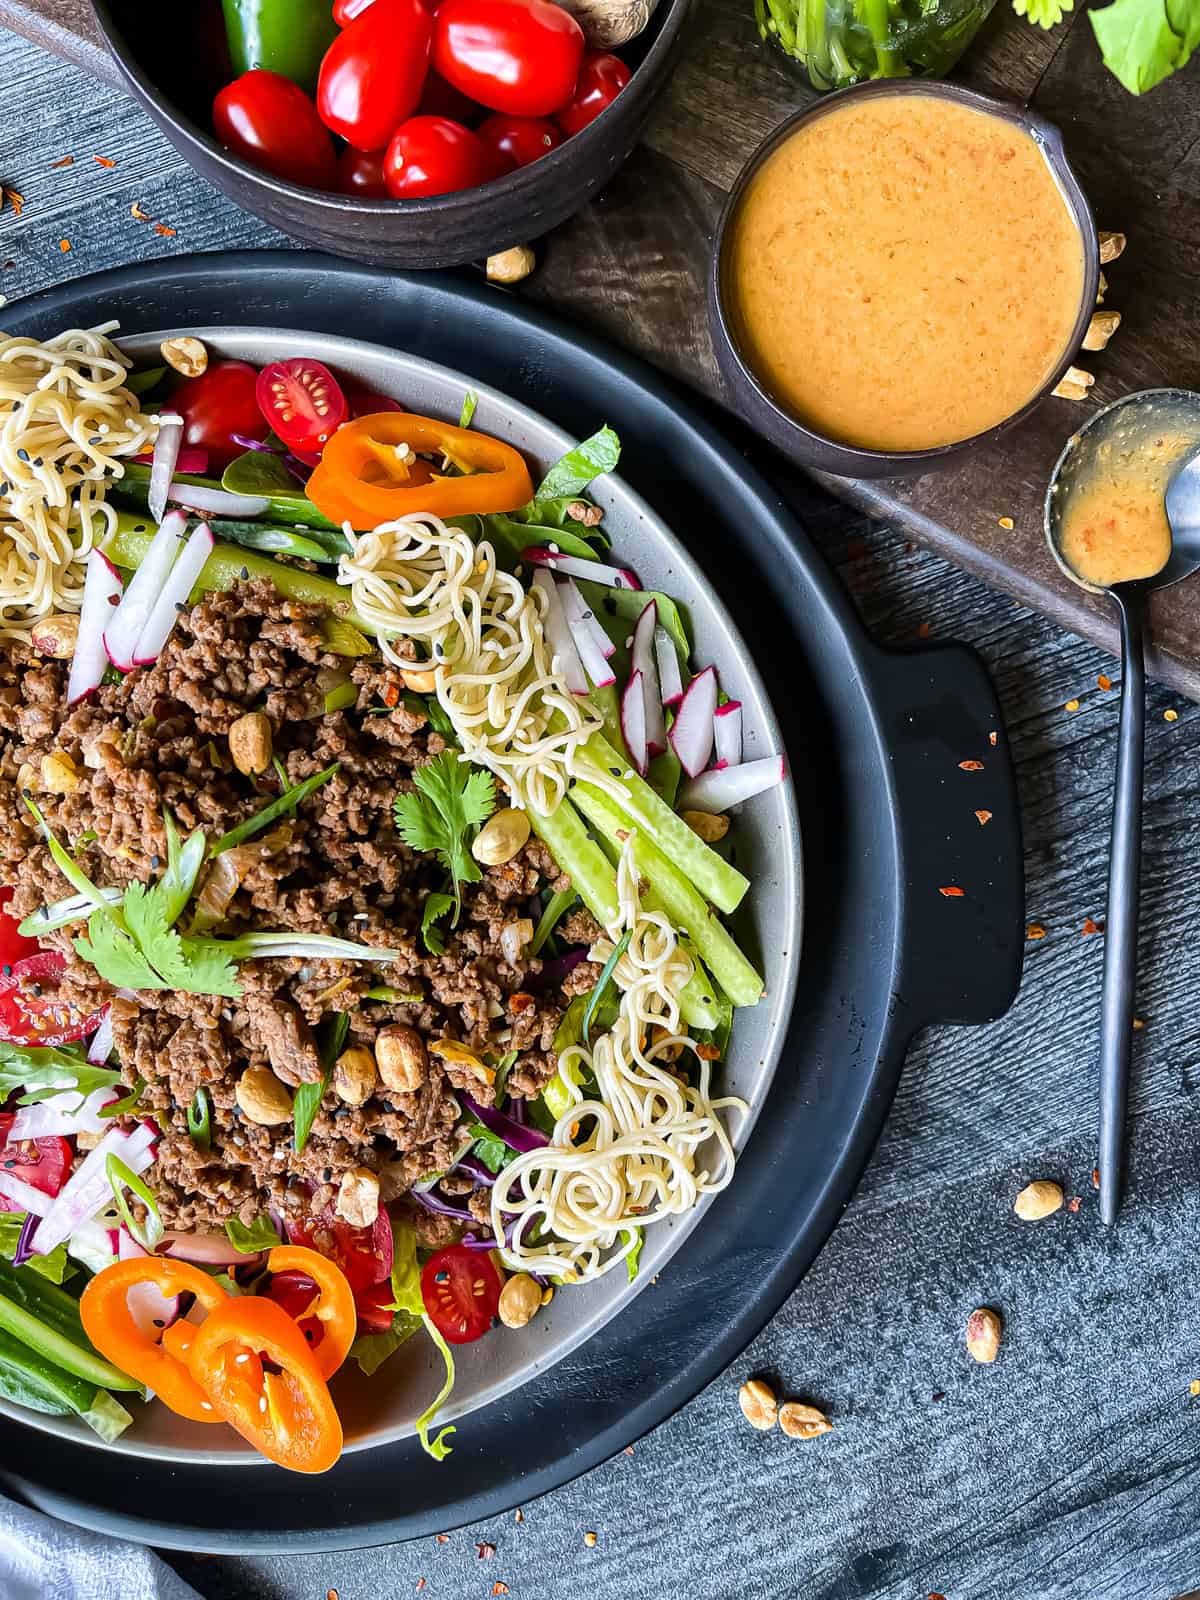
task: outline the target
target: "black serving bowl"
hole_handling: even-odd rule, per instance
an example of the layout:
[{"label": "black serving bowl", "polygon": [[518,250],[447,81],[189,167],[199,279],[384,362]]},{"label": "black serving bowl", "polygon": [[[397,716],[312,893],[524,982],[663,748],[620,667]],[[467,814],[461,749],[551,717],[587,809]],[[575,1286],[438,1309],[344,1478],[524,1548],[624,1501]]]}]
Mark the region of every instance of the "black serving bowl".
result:
[{"label": "black serving bowl", "polygon": [[[1066,157],[1061,134],[1055,126],[1027,108],[948,83],[926,80],[883,80],[833,93],[787,119],[765,139],[743,168],[726,202],[716,233],[708,283],[709,325],[718,365],[738,410],[767,438],[792,459],[807,467],[852,479],[911,476],[946,465],[963,452],[994,438],[1024,419],[1059,382],[1078,351],[1095,306],[1099,280],[1099,241],[1088,201]],[[927,95],[945,98],[1014,123],[1034,137],[1041,146],[1080,232],[1084,253],[1084,275],[1076,323],[1059,363],[1032,398],[1011,416],[983,432],[950,444],[911,451],[885,451],[851,445],[806,426],[775,398],[742,353],[727,256],[732,222],[748,185],[764,163],[800,126],[837,110],[846,98],[898,94]]]},{"label": "black serving bowl", "polygon": [[223,54],[221,8],[214,0],[174,0],[165,12],[140,0],[91,0],[98,23],[130,91],[200,174],[247,210],[309,245],[376,266],[432,268],[466,263],[539,237],[580,209],[614,175],[629,154],[668,75],[692,0],[661,0],[646,30],[619,52],[634,71],[630,83],[594,122],[537,161],[478,189],[424,199],[372,200],[303,188],[259,171],[222,148],[212,134],[209,112],[214,92],[233,75]]}]

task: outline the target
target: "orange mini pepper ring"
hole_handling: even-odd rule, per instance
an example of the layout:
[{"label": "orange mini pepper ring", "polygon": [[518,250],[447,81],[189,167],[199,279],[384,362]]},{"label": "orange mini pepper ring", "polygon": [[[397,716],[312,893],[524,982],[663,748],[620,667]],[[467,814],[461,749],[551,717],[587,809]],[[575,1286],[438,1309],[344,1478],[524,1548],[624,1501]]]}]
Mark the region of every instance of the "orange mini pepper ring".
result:
[{"label": "orange mini pepper ring", "polygon": [[267,1270],[272,1273],[295,1271],[314,1281],[317,1306],[305,1312],[305,1316],[314,1315],[322,1325],[323,1335],[319,1343],[310,1347],[323,1377],[327,1380],[342,1366],[356,1335],[357,1315],[353,1292],[345,1275],[334,1261],[307,1247],[289,1245],[272,1248],[267,1257]]}]

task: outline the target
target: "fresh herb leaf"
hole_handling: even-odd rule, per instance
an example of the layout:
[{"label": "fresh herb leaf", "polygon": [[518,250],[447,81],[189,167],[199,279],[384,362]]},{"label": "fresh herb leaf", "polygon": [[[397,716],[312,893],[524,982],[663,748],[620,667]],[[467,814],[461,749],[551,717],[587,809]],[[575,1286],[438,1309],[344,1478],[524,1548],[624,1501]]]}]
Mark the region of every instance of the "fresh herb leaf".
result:
[{"label": "fresh herb leaf", "polygon": [[1014,9],[1017,14],[1025,17],[1032,23],[1045,29],[1050,29],[1059,23],[1067,12],[1073,9],[1074,0],[1014,0]]},{"label": "fresh herb leaf", "polygon": [[268,1215],[262,1213],[248,1227],[235,1216],[226,1220],[225,1229],[230,1242],[237,1251],[246,1254],[252,1254],[271,1249],[281,1243],[280,1233]]},{"label": "fresh herb leaf", "polygon": [[536,498],[551,498],[581,493],[596,476],[616,470],[620,454],[620,442],[615,432],[606,426],[565,454],[549,471],[538,488]]},{"label": "fresh herb leaf", "polygon": [[455,903],[453,896],[440,892],[432,892],[427,896],[423,910],[421,928],[422,938],[427,950],[434,955],[444,954],[445,944],[445,932],[436,926],[437,922],[454,909]]},{"label": "fresh herb leaf", "polygon": [[[46,1255],[33,1254],[25,1262],[25,1267],[45,1277],[53,1283],[61,1284],[70,1264],[67,1257],[65,1240]],[[23,1212],[2,1212],[0,1216],[0,1255],[11,1261],[15,1255],[21,1232],[27,1219],[27,1214]]]},{"label": "fresh herb leaf", "polygon": [[319,1080],[303,1083],[296,1089],[293,1101],[294,1149],[298,1155],[304,1150],[317,1112],[329,1086],[330,1074],[325,1071]]},{"label": "fresh herb leaf", "polygon": [[590,1047],[591,1041],[591,1026],[621,957],[628,947],[632,930],[627,929],[614,948],[604,965],[596,984],[590,993],[582,1024],[583,1041]]},{"label": "fresh herb leaf", "polygon": [[573,886],[565,890],[555,892],[548,901],[540,919],[529,947],[529,955],[537,956],[558,923],[578,898],[576,891]]},{"label": "fresh herb leaf", "polygon": [[350,1014],[344,1011],[332,1013],[323,1018],[318,1026],[317,1033],[318,1056],[322,1066],[327,1072],[331,1071],[337,1060],[344,1050],[350,1027]]},{"label": "fresh herb leaf", "polygon": [[428,1315],[422,1314],[422,1321],[430,1337],[442,1356],[446,1373],[443,1385],[433,1402],[417,1420],[415,1426],[423,1449],[437,1461],[443,1461],[451,1452],[451,1447],[445,1442],[449,1435],[456,1431],[453,1425],[443,1427],[431,1441],[429,1434],[429,1426],[445,1401],[449,1398],[455,1384],[455,1363],[450,1347]]},{"label": "fresh herb leaf", "polygon": [[87,935],[73,938],[72,943],[77,954],[92,966],[113,986],[135,989],[167,989],[173,986],[159,977],[128,933],[121,928],[113,911],[96,912],[89,918]]},{"label": "fresh herb leaf", "polygon": [[196,1148],[202,1152],[208,1152],[211,1148],[211,1107],[208,1092],[202,1085],[195,1092],[186,1114],[188,1132]]},{"label": "fresh herb leaf", "polygon": [[207,841],[203,830],[198,828],[181,844],[177,828],[169,811],[165,810],[163,819],[167,843],[167,867],[159,883],[165,903],[166,925],[173,926],[183,911],[191,897],[204,860]]},{"label": "fresh herb leaf", "polygon": [[413,850],[436,853],[452,877],[455,926],[461,910],[461,883],[479,881],[482,873],[470,853],[470,844],[479,826],[492,814],[496,804],[495,785],[491,774],[481,769],[473,769],[448,750],[413,771],[415,792],[399,796],[394,803],[395,824],[403,840]]},{"label": "fresh herb leaf", "polygon": [[457,738],[452,722],[435,694],[419,695],[411,691],[405,691],[403,698],[406,709],[415,714],[424,716],[430,727],[445,738],[457,744]]},{"label": "fresh herb leaf", "polygon": [[1088,13],[1104,62],[1128,91],[1136,95],[1148,91],[1185,65],[1200,44],[1200,4],[1195,0],[1113,0],[1112,4]]},{"label": "fresh herb leaf", "polygon": [[97,1114],[102,1118],[107,1119],[131,1115],[139,1108],[142,1093],[146,1086],[144,1078],[138,1074],[131,1089],[122,1097],[105,1105]]},{"label": "fresh herb leaf", "polygon": [[[111,1186],[117,1208],[124,1224],[131,1237],[147,1251],[152,1251],[163,1236],[164,1230],[160,1212],[154,1195],[142,1179],[136,1174],[115,1153],[108,1153],[105,1169]],[[147,1216],[143,1225],[134,1219],[125,1191],[127,1187],[146,1207]]]},{"label": "fresh herb leaf", "polygon": [[0,1041],[0,1103],[20,1090],[18,1105],[32,1105],[58,1094],[73,1090],[85,1097],[98,1088],[110,1088],[120,1083],[119,1071],[88,1064],[81,1053],[57,1048],[24,1046]]},{"label": "fresh herb leaf", "polygon": [[475,414],[478,402],[478,395],[472,391],[468,391],[464,397],[460,413],[459,427],[465,429],[470,427]]},{"label": "fresh herb leaf", "polygon": [[510,1050],[498,1061],[493,1087],[495,1103],[498,1107],[504,1098],[507,1078],[518,1058],[518,1051]]},{"label": "fresh herb leaf", "polygon": [[472,1118],[466,1121],[467,1134],[473,1139],[472,1152],[493,1174],[497,1174],[515,1159],[517,1153],[508,1146],[504,1140],[476,1119]]},{"label": "fresh herb leaf", "polygon": [[628,1281],[632,1283],[636,1279],[639,1268],[639,1259],[645,1241],[644,1230],[639,1228],[629,1228],[622,1230],[623,1237],[633,1237],[634,1243],[625,1258],[626,1262]]},{"label": "fresh herb leaf", "polygon": [[214,857],[254,836],[283,816],[293,813],[299,805],[332,778],[339,769],[340,763],[335,763],[288,789],[270,804],[223,835],[211,847],[209,856]]}]

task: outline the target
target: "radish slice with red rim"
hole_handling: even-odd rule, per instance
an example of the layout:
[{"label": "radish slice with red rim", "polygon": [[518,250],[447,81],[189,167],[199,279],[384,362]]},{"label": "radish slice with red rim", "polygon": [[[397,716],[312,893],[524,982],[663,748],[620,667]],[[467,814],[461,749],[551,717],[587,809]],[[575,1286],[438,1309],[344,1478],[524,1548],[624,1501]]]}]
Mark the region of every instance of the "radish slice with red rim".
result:
[{"label": "radish slice with red rim", "polygon": [[655,656],[662,702],[665,708],[675,708],[683,698],[683,687],[678,655],[674,642],[665,628],[657,624],[654,631]]},{"label": "radish slice with red rim", "polygon": [[714,736],[716,756],[715,766],[719,769],[728,766],[736,766],[742,763],[742,702],[731,700],[717,707],[714,713]]},{"label": "radish slice with red rim", "polygon": [[146,621],[135,650],[135,665],[148,665],[157,660],[181,613],[185,609],[188,598],[206,563],[215,543],[214,536],[206,523],[199,523],[193,531],[170,572]]},{"label": "radish slice with red rim", "polygon": [[184,419],[179,413],[165,412],[159,415],[159,428],[151,460],[151,470],[148,491],[148,509],[154,523],[161,523],[165,511],[169,490],[175,473],[183,441]]},{"label": "radish slice with red rim", "polygon": [[710,666],[693,678],[684,694],[669,735],[671,745],[689,777],[697,777],[708,764],[714,741],[713,718],[717,702],[718,687],[715,669]]},{"label": "radish slice with red rim", "polygon": [[713,812],[721,812],[783,782],[787,774],[783,756],[774,755],[736,766],[730,766],[705,772],[680,790],[677,800],[680,809],[692,809]]},{"label": "radish slice with red rim", "polygon": [[245,1264],[256,1264],[262,1259],[262,1253],[245,1253],[236,1249],[224,1234],[190,1233],[167,1231],[158,1243],[155,1253],[207,1267],[231,1268]]},{"label": "radish slice with red rim", "polygon": [[84,587],[77,638],[68,681],[68,701],[72,706],[93,692],[101,684],[108,659],[104,641],[104,633],[119,606],[123,588],[122,580],[114,564],[98,550],[92,549],[87,557]]},{"label": "radish slice with red rim", "polygon": [[633,672],[622,696],[620,713],[622,733],[632,760],[639,774],[645,776],[648,765],[646,715],[645,682],[641,671]]},{"label": "radish slice with red rim", "polygon": [[615,652],[615,647],[572,579],[568,578],[559,582],[558,587],[565,617],[586,672],[595,686],[603,687],[615,683],[615,675],[609,663],[609,656]]},{"label": "radish slice with red rim", "polygon": [[265,513],[270,507],[270,501],[266,497],[234,494],[224,490],[186,484],[172,484],[167,495],[169,502],[202,513],[241,519],[251,519]]},{"label": "radish slice with red rim", "polygon": [[572,694],[582,696],[588,693],[588,683],[566,620],[556,583],[549,571],[540,569],[533,577],[533,586],[544,595],[543,627],[555,668]]},{"label": "radish slice with red rim", "polygon": [[150,615],[166,583],[179,551],[180,542],[186,534],[186,519],[181,512],[171,512],[165,518],[128,585],[121,601],[104,633],[104,644],[109,660],[122,671],[130,671],[135,664],[137,647]]},{"label": "radish slice with red rim", "polygon": [[564,576],[580,578],[609,587],[639,590],[642,586],[635,572],[627,568],[619,568],[566,555],[550,547],[533,546],[523,550],[521,559],[533,565],[549,567]]},{"label": "radish slice with red rim", "polygon": [[667,750],[667,732],[657,666],[655,659],[655,637],[658,610],[656,601],[652,598],[643,609],[635,626],[631,647],[631,670],[642,677],[645,706],[645,725],[647,756],[652,759]]},{"label": "radish slice with red rim", "polygon": [[[209,452],[203,448],[183,446],[180,450],[174,465],[173,472],[201,476],[206,474],[209,463]],[[153,452],[147,452],[130,458],[131,462],[140,465],[153,465]]]}]

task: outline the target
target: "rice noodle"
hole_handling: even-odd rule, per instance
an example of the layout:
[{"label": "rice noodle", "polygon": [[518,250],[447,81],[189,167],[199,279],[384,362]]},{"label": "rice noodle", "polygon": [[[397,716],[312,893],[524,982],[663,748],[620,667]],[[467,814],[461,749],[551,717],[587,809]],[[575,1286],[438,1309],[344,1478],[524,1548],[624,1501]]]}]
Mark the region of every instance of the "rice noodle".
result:
[{"label": "rice noodle", "polygon": [[80,610],[86,553],[114,527],[117,513],[105,503],[105,479],[122,476],[121,458],[144,453],[154,441],[157,418],[142,413],[136,396],[124,386],[130,362],[106,336],[118,325],[111,323],[89,330],[67,330],[46,341],[0,335],[0,638],[28,639],[34,622],[50,614]]},{"label": "rice noodle", "polygon": [[[549,1145],[519,1156],[497,1177],[491,1193],[491,1221],[503,1261],[511,1270],[538,1273],[577,1282],[601,1276],[626,1257],[637,1242],[637,1229],[690,1210],[702,1196],[722,1190],[733,1177],[735,1154],[719,1113],[730,1108],[746,1111],[745,1101],[732,1097],[710,1099],[711,1063],[700,1059],[695,1087],[674,1074],[667,1064],[690,1039],[680,1020],[679,996],[693,974],[693,964],[665,916],[642,909],[630,838],[623,848],[617,875],[619,915],[590,953],[596,960],[607,960],[627,930],[631,937],[612,974],[622,993],[617,1021],[589,1049],[580,1043],[559,1053],[559,1069],[573,1103],[556,1125]],[[574,1068],[589,1067],[596,1084],[596,1095],[586,1100],[574,1081]]]}]

